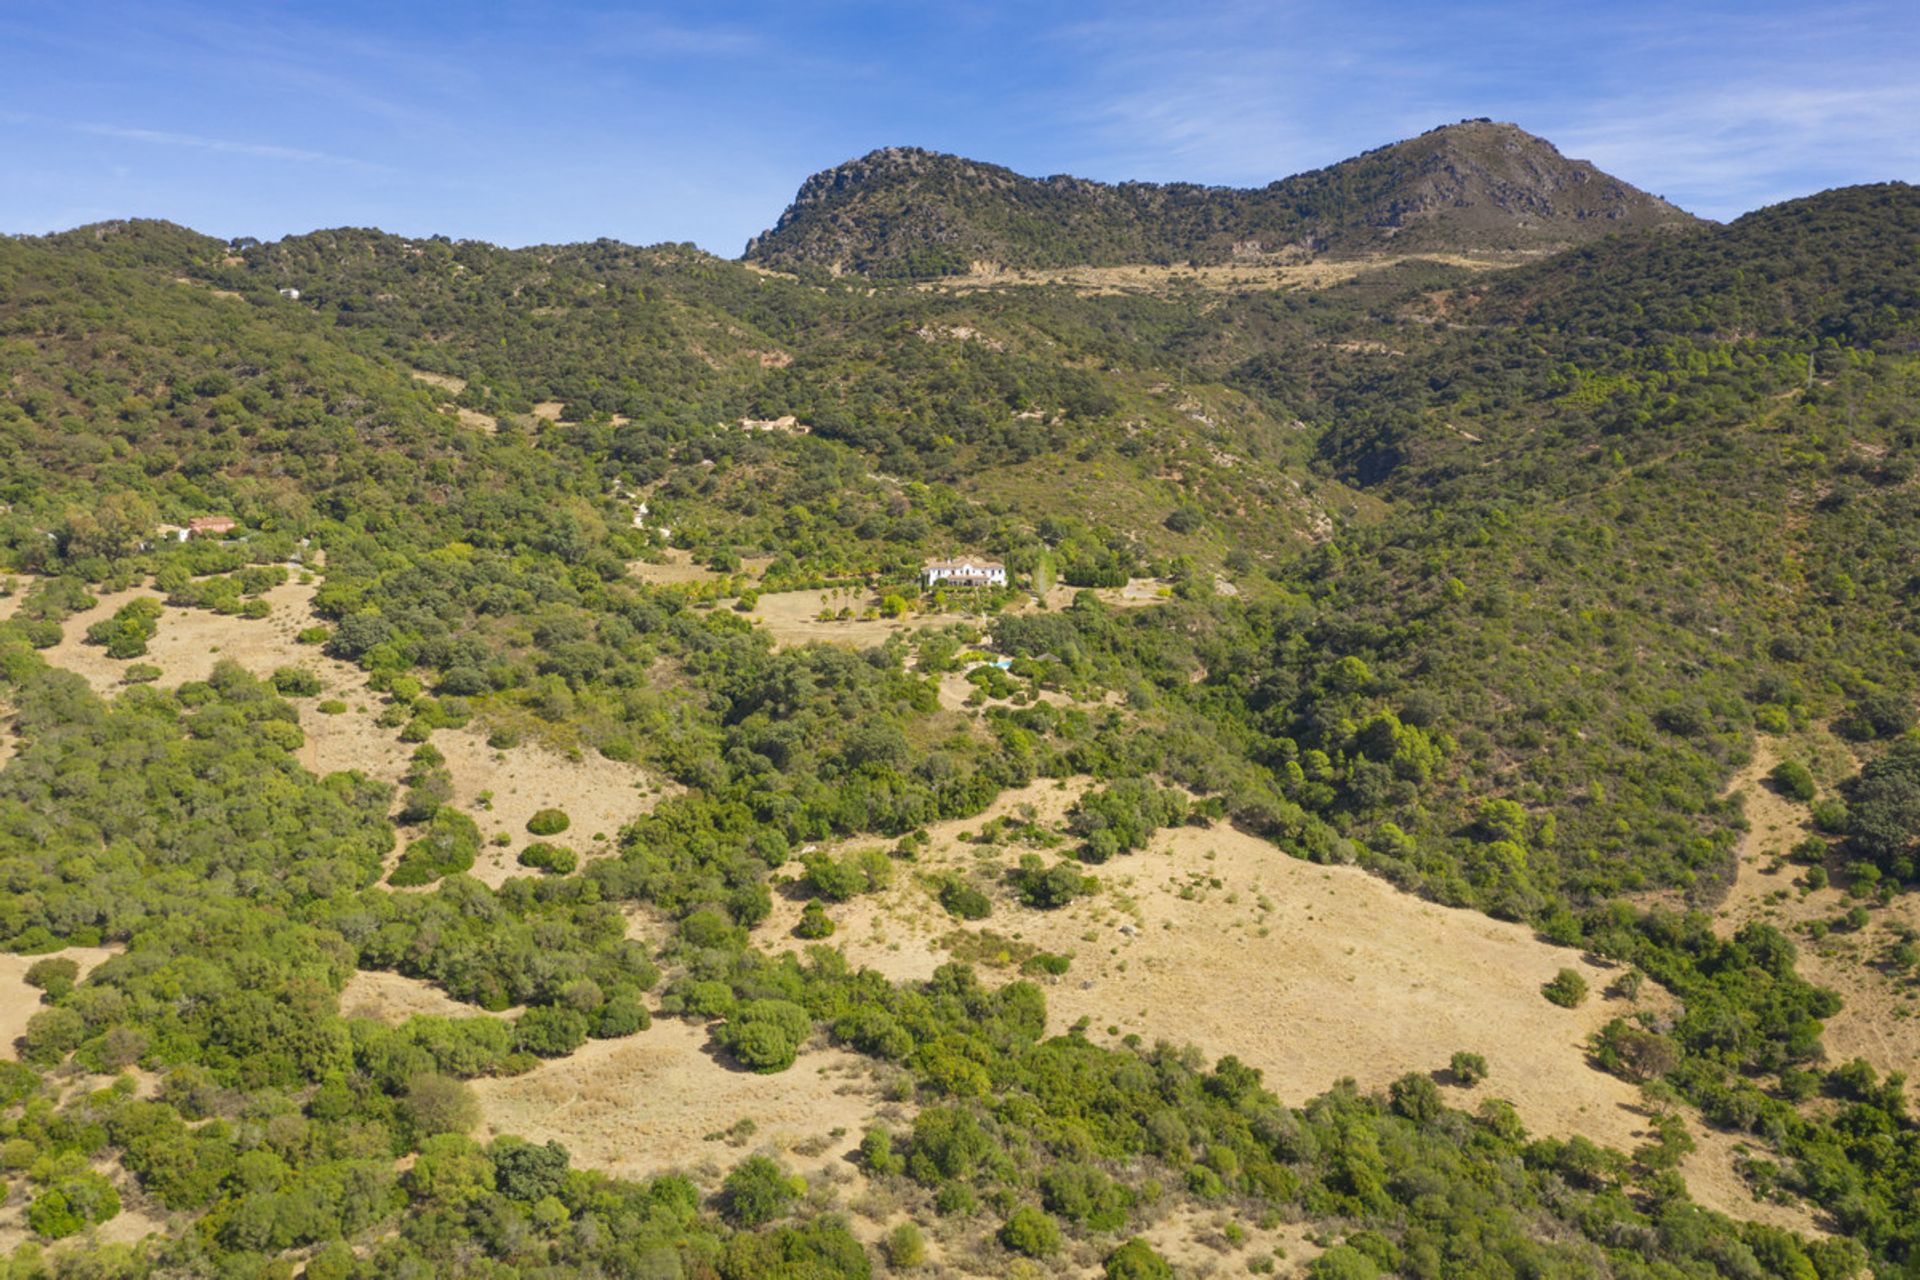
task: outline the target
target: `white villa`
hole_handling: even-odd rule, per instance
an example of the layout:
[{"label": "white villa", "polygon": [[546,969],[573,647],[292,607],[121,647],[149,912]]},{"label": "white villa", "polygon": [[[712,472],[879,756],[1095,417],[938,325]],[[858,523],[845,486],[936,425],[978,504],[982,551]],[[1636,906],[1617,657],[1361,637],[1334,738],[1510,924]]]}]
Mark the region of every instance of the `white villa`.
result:
[{"label": "white villa", "polygon": [[1004,564],[994,561],[964,558],[955,560],[930,561],[923,567],[923,579],[928,587],[946,584],[961,586],[980,586],[1001,587],[1007,585],[1007,572]]}]

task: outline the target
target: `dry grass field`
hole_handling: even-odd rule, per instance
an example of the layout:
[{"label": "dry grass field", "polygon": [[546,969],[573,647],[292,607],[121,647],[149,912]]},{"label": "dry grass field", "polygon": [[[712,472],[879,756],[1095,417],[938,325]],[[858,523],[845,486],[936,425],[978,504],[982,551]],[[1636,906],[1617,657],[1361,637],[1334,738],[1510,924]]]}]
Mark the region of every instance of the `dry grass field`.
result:
[{"label": "dry grass field", "polygon": [[[1042,826],[1057,825],[1086,782],[1063,787],[1050,780],[1004,794],[984,816],[930,827],[931,845],[886,891],[830,909],[849,959],[898,979],[924,979],[962,943],[987,963],[1034,948],[1075,956],[1068,975],[1047,981],[1054,1030],[1086,1017],[1092,1031],[1195,1044],[1211,1058],[1230,1053],[1261,1069],[1280,1097],[1298,1103],[1332,1085],[1346,1063],[1363,1087],[1377,1087],[1408,1071],[1434,1071],[1460,1048],[1485,1054],[1493,1074],[1482,1090],[1512,1101],[1532,1129],[1632,1146],[1643,1125],[1635,1089],[1586,1065],[1584,1038],[1626,1006],[1598,998],[1571,1012],[1545,1001],[1539,987],[1564,965],[1581,969],[1598,991],[1611,977],[1519,926],[1416,899],[1355,868],[1317,866],[1226,826],[1161,831],[1147,850],[1095,868],[1104,890],[1055,912],[1019,906],[998,880],[1020,849],[977,846],[959,839],[997,816],[1030,814]],[[948,870],[967,874],[996,900],[992,918],[964,928],[945,914],[913,873]],[[773,950],[801,944],[789,937],[802,903],[794,896],[778,898],[774,915],[756,931],[756,944]]]},{"label": "dry grass field", "polygon": [[362,970],[350,978],[340,994],[339,1007],[342,1015],[351,1018],[367,1018],[396,1026],[415,1015],[430,1017],[511,1016],[518,1010],[508,1010],[495,1014],[454,998],[427,982],[393,973]]},{"label": "dry grass field", "polygon": [[665,1018],[635,1036],[590,1042],[566,1058],[550,1062],[523,1076],[474,1082],[482,1106],[483,1134],[513,1133],[537,1142],[554,1139],[566,1146],[580,1165],[622,1176],[647,1176],[674,1169],[690,1170],[708,1183],[754,1150],[776,1152],[804,1177],[842,1166],[866,1129],[883,1118],[903,1123],[911,1113],[884,1099],[873,1060],[836,1049],[810,1047],[787,1072],[762,1076],[738,1069],[714,1055],[705,1026]]},{"label": "dry grass field", "polygon": [[[221,615],[205,609],[167,607],[145,657],[135,660],[161,668],[163,685],[206,679],[220,658],[232,659],[254,674],[264,676],[281,666],[301,666],[317,671],[330,690],[364,684],[364,674],[352,667],[322,657],[317,647],[297,644],[296,631],[316,622],[311,609],[314,585],[291,580],[263,595],[273,612],[266,618],[257,620]],[[85,643],[86,630],[138,596],[162,601],[164,593],[143,585],[125,591],[99,594],[95,605],[65,621],[61,642],[41,654],[50,664],[80,673],[104,697],[121,690],[130,662],[109,658],[103,648]]]},{"label": "dry grass field", "polygon": [[[1534,1133],[1588,1138],[1627,1151],[1650,1133],[1637,1088],[1590,1065],[1584,1045],[1595,1029],[1634,1006],[1602,994],[1615,975],[1534,936],[1528,928],[1413,898],[1357,868],[1309,864],[1228,826],[1183,827],[1160,832],[1146,850],[1094,868],[1103,890],[1053,913],[1025,909],[999,883],[1021,848],[979,845],[963,839],[1002,815],[1056,828],[1088,780],[1063,785],[1051,779],[1003,794],[985,815],[929,827],[930,844],[913,864],[898,863],[894,886],[829,909],[839,928],[828,944],[895,980],[923,980],[950,958],[971,958],[990,982],[1012,980],[1022,957],[1036,950],[1073,956],[1067,975],[1041,980],[1056,1034],[1082,1022],[1096,1040],[1128,1036],[1195,1045],[1211,1059],[1230,1053],[1258,1069],[1281,1099],[1298,1104],[1349,1074],[1361,1088],[1379,1088],[1405,1072],[1434,1072],[1451,1102],[1470,1109],[1486,1096],[1506,1099]],[[1738,1141],[1689,1118],[1700,1147],[1686,1167],[1699,1200],[1729,1214],[1817,1231],[1819,1226],[1804,1208],[1755,1202],[1734,1170]],[[963,926],[940,909],[919,876],[958,870],[995,899],[991,918]],[[804,945],[791,936],[803,899],[794,892],[776,897],[774,915],[756,930],[755,944],[772,951]],[[1563,966],[1583,972],[1595,994],[1580,1008],[1565,1010],[1545,1000],[1540,987]],[[1451,1084],[1443,1069],[1456,1049],[1480,1053],[1489,1063],[1490,1078],[1473,1090]],[[1648,987],[1640,1002],[1658,1008],[1670,999]]]},{"label": "dry grass field", "polygon": [[850,593],[837,589],[766,593],[758,597],[756,607],[747,617],[770,633],[777,647],[789,647],[818,642],[867,649],[884,643],[889,637],[964,620],[962,615],[935,613],[909,613],[898,618],[862,617],[822,620],[819,616],[823,608],[850,607],[856,614],[865,613],[874,602],[865,591]]}]

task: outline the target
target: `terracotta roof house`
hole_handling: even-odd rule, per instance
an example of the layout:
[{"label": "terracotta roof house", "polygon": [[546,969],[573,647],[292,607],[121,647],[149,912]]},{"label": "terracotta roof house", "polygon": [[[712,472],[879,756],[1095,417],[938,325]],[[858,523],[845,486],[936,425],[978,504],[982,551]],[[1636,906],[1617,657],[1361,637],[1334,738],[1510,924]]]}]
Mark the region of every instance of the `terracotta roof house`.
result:
[{"label": "terracotta roof house", "polygon": [[1008,573],[1003,563],[983,559],[961,558],[963,559],[931,561],[922,568],[923,580],[928,587],[944,584],[963,586],[1006,586]]},{"label": "terracotta roof house", "polygon": [[224,535],[238,527],[238,522],[232,517],[221,515],[193,517],[188,523],[187,532],[190,536]]}]

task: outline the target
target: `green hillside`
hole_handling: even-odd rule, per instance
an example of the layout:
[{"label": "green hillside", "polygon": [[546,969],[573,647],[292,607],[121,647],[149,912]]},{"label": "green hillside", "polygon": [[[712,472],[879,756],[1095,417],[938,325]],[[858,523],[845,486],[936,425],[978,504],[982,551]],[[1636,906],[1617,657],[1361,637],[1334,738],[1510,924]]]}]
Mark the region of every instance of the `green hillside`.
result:
[{"label": "green hillside", "polygon": [[[1143,1234],[1170,1213],[1216,1215],[1224,1241],[1302,1223],[1314,1276],[1849,1277],[1920,1269],[1920,1130],[1897,1076],[1826,1054],[1822,1026],[1844,1006],[1795,967],[1831,928],[1714,927],[1746,820],[1725,789],[1758,740],[1847,743],[1794,851],[1798,884],[1849,893],[1835,932],[1904,927],[1919,835],[1920,190],[1899,184],[1838,190],[1675,235],[1676,211],[1592,174],[1538,216],[1578,246],[1509,271],[1400,260],[1323,289],[1167,288],[1112,297],[1035,284],[962,295],[817,272],[831,254],[876,277],[930,274],[987,253],[1039,264],[1215,255],[1231,239],[1319,234],[1328,252],[1386,244],[1378,210],[1431,178],[1432,136],[1255,194],[1034,184],[976,165],[941,196],[971,220],[960,239],[817,240],[816,208],[749,255],[791,277],[673,246],[498,247],[343,228],[261,245],[135,221],[0,243],[0,877],[0,945],[21,957],[109,947],[85,978],[45,961],[15,1061],[0,1062],[0,1172],[23,1242],[0,1276],[866,1276],[904,1272],[920,1234],[974,1273],[1170,1274]],[[1291,859],[1361,866],[1409,893],[1523,924],[1645,994],[1590,1044],[1593,1063],[1642,1089],[1649,1138],[1632,1152],[1528,1132],[1504,1102],[1459,1109],[1471,1055],[1367,1092],[1330,1070],[1322,1097],[1276,1097],[1248,1065],[1082,1026],[1048,1035],[1048,998],[1070,960],[1016,945],[1042,912],[1148,867],[1154,830],[1229,822]],[[887,1207],[866,1240],[822,1190],[714,1142],[735,1171],[618,1178],[508,1134],[480,1140],[472,1088],[647,1031],[653,1019],[688,1019],[728,1070],[801,1073],[828,1043],[868,1060],[911,1119],[863,1134],[851,1164]],[[315,711],[300,675],[219,662],[204,681],[129,676],[108,698],[50,659],[98,595],[151,581],[170,609],[236,614],[313,574],[314,650],[365,675],[370,717],[412,752],[404,778],[302,766]],[[577,828],[495,888],[474,876],[481,800],[455,797],[443,745],[466,728],[660,776],[659,802],[576,863]],[[968,921],[988,899],[1013,976],[954,956],[915,981],[856,967],[816,932],[776,951],[748,937],[796,895],[814,918],[923,873],[929,907]],[[1003,877],[936,878],[915,863],[930,825],[975,820],[1009,788],[1073,777],[1093,788],[1057,830],[1007,816],[982,825],[981,848],[1022,855]],[[829,589],[924,625],[871,646],[783,643],[750,618],[767,595]],[[1688,1191],[1686,1116],[1751,1145],[1741,1191],[1804,1207],[1819,1235],[1702,1208]],[[339,994],[358,971],[400,974],[474,1006],[470,1017],[348,1018]],[[1515,247],[1484,225],[1401,207],[1393,243],[1424,250]],[[963,551],[1004,561],[1007,591],[923,592],[921,562]],[[170,626],[130,606],[92,637],[118,661]],[[1920,998],[1911,936],[1872,961],[1896,1008]],[[107,1236],[124,1194],[167,1228],[137,1247]],[[1506,236],[1525,183],[1479,154],[1476,192],[1503,191]],[[158,527],[231,515],[237,535],[176,541]],[[1016,193],[975,219],[980,183]]]}]

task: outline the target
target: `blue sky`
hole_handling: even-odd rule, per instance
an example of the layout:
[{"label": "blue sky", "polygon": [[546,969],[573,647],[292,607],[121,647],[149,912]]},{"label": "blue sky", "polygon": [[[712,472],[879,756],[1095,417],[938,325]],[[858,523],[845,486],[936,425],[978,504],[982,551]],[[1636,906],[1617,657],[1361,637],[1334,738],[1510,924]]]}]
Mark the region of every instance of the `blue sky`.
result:
[{"label": "blue sky", "polygon": [[1389,3],[1379,0],[1285,3],[820,2],[680,4],[492,3],[221,3],[0,0],[0,231],[38,233],[125,214],[171,218],[213,234],[275,236],[345,223],[521,244],[609,237],[638,243],[688,239],[729,257],[774,219],[805,175],[881,145],[913,144],[970,155],[1032,173],[1256,185],[1466,116],[1512,120],[1579,156],[1703,215],[1726,218],[1773,201],[1845,183],[1920,175],[1920,3],[1908,0],[1799,6],[1767,3]]}]

